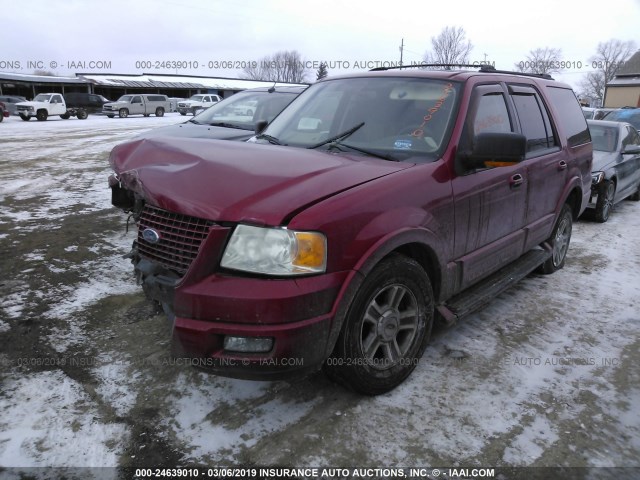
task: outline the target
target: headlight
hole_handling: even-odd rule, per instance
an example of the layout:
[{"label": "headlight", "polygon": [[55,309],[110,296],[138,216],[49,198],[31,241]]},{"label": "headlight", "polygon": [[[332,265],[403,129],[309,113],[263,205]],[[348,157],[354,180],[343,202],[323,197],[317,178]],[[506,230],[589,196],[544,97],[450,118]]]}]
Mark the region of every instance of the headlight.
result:
[{"label": "headlight", "polygon": [[603,180],[604,176],[604,172],[592,172],[592,184],[594,185],[598,184]]},{"label": "headlight", "polygon": [[316,232],[302,232],[290,230],[283,228],[266,228],[243,225],[238,225],[234,231],[224,253],[221,263],[221,267],[262,274],[283,276],[316,273],[323,273],[326,269],[326,238],[323,234]]}]

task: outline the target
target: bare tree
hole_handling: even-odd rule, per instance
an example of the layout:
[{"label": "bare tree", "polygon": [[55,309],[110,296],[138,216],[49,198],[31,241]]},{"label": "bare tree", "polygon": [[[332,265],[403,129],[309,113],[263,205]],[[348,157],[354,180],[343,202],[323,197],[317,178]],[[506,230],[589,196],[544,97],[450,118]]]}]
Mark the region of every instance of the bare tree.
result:
[{"label": "bare tree", "polygon": [[561,49],[545,47],[532,50],[527,54],[526,59],[515,64],[517,71],[525,73],[542,74],[548,74],[560,72],[561,70],[562,53]]},{"label": "bare tree", "polygon": [[307,74],[306,63],[299,52],[293,50],[291,51],[281,51],[276,53],[271,56],[266,56],[243,69],[241,74],[243,78],[255,80],[264,80],[276,82],[303,83]]},{"label": "bare tree", "polygon": [[464,64],[469,62],[469,56],[473,47],[470,41],[466,39],[466,35],[465,30],[461,27],[445,27],[439,35],[431,38],[432,47],[432,51],[427,51],[423,57],[424,63],[453,64]]},{"label": "bare tree", "polygon": [[636,46],[633,41],[628,41],[624,42],[617,39],[612,39],[604,43],[599,43],[594,56],[590,57],[591,66],[595,71],[587,73],[586,77],[581,80],[579,84],[582,95],[590,98],[599,100],[602,105],[606,83],[612,81],[618,71],[635,51]]}]

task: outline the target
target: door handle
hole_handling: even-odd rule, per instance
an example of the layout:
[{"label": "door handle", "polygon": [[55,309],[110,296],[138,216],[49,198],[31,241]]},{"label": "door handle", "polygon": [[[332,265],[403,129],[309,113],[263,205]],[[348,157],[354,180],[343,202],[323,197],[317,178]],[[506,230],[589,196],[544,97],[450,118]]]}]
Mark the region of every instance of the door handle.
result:
[{"label": "door handle", "polygon": [[515,174],[510,177],[510,178],[509,182],[512,189],[520,187],[523,184],[524,180],[521,174]]},{"label": "door handle", "polygon": [[559,162],[558,166],[558,170],[561,170],[559,171],[566,169],[568,165],[567,165],[566,161],[563,160]]}]

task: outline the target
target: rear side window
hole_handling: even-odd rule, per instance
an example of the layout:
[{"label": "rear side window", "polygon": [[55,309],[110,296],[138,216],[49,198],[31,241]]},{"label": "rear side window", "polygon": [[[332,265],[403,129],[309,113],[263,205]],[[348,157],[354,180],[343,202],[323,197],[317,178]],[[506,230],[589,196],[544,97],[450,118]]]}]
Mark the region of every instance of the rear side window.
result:
[{"label": "rear side window", "polygon": [[555,147],[557,143],[552,130],[548,114],[543,102],[536,90],[528,86],[520,86],[510,85],[509,90],[512,99],[515,106],[522,133],[527,137],[527,156],[535,156],[537,152]]},{"label": "rear side window", "polygon": [[589,142],[591,138],[589,132],[582,110],[574,93],[571,89],[556,87],[548,87],[547,91],[558,115],[558,119],[562,126],[562,131],[566,132],[568,145],[572,147]]},{"label": "rear side window", "polygon": [[157,102],[166,101],[166,97],[165,96],[155,95],[148,95],[147,98],[148,101],[153,101]]}]

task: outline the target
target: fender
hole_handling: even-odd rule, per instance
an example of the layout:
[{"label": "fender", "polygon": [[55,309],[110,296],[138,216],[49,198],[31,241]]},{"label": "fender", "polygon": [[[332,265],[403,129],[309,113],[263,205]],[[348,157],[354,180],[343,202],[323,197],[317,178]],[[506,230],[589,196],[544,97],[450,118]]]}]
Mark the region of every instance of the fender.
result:
[{"label": "fender", "polygon": [[381,238],[364,253],[346,279],[336,299],[332,313],[333,319],[327,343],[326,355],[329,356],[333,350],[353,300],[367,276],[380,261],[391,253],[406,245],[418,244],[426,248],[433,262],[431,267],[437,269],[437,279],[432,271],[429,276],[434,292],[440,291],[443,281],[442,276],[444,261],[436,252],[443,250],[437,246],[443,243],[434,232],[424,228],[404,228]]}]

